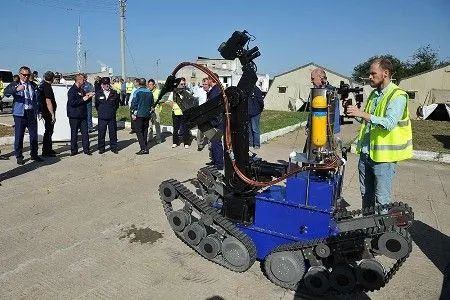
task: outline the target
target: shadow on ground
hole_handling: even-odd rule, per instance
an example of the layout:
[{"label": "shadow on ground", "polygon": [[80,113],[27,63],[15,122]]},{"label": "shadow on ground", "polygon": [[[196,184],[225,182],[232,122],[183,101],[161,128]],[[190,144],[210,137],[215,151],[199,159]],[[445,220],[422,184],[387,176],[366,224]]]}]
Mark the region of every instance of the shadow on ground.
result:
[{"label": "shadow on ground", "polygon": [[416,220],[409,229],[409,231],[415,243],[420,249],[441,272],[444,276],[443,286],[441,291],[441,295],[440,299],[450,299],[450,237],[430,226],[420,221]]},{"label": "shadow on ground", "polygon": [[450,149],[450,135],[433,135],[433,137],[437,140],[442,143],[442,147],[446,149]]}]

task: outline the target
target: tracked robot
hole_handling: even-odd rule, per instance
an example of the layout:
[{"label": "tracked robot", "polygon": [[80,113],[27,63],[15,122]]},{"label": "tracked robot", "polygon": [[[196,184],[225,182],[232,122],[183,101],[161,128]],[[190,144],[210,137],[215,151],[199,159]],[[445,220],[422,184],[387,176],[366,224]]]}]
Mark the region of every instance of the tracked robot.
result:
[{"label": "tracked robot", "polygon": [[290,164],[271,163],[249,154],[247,101],[257,80],[255,60],[260,54],[258,47],[249,48],[250,35],[245,31],[235,31],[228,40],[220,45],[219,51],[224,59],[239,59],[242,65],[243,74],[237,86],[224,89],[215,75],[206,67],[190,63],[181,63],[167,79],[160,96],[175,89],[178,82],[175,76],[178,70],[188,65],[196,67],[214,79],[221,88],[223,94],[199,106],[185,97],[177,100],[189,129],[196,126],[210,138],[221,138],[220,132],[212,121],[221,116],[223,120],[223,132],[225,168],[223,173],[212,167],[206,167],[199,170],[195,181],[197,192],[174,178],[160,183],[159,192],[168,222],[176,235],[201,256],[235,272],[245,272],[258,260],[268,279],[277,285],[311,297],[372,291],[384,287],[396,273],[411,252],[412,240],[407,230],[413,220],[413,211],[407,204],[398,203],[361,210],[347,211],[343,206],[342,185],[345,168],[346,150],[333,135],[333,118],[340,92],[358,92],[347,89],[313,88],[311,94],[308,139],[304,153],[290,153]]}]

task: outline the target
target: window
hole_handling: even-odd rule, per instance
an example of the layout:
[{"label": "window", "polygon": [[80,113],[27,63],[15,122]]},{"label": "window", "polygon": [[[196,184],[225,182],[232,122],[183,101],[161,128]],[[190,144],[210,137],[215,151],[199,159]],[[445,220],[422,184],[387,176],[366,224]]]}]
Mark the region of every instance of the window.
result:
[{"label": "window", "polygon": [[415,99],[416,93],[416,91],[406,91],[408,95],[409,99]]},{"label": "window", "polygon": [[228,77],[223,77],[223,83],[225,83],[225,85],[228,81]]},{"label": "window", "polygon": [[278,86],[278,92],[281,93],[286,93],[287,87],[285,86]]}]

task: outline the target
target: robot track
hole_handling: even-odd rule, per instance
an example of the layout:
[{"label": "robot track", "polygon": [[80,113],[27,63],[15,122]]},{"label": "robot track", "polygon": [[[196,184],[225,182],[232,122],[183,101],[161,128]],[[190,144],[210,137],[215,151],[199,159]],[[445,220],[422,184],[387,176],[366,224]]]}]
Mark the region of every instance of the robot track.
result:
[{"label": "robot track", "polygon": [[[413,217],[412,209],[403,203],[395,203],[390,205],[369,209],[362,213],[372,213],[372,216],[361,217],[361,210],[351,211],[340,213],[336,216],[337,221],[341,218],[353,220],[358,223],[362,219],[376,219],[375,226],[346,231],[328,238],[282,245],[271,252],[262,265],[263,272],[275,284],[288,289],[296,290],[299,295],[305,297],[329,296],[347,294],[354,294],[376,290],[386,285],[399,269],[412,250],[412,240],[406,228],[411,224]],[[379,261],[374,259],[374,255],[381,255],[395,261],[388,270]],[[394,213],[401,214],[400,227],[391,222]],[[388,209],[390,213],[382,214],[383,209]]]},{"label": "robot track", "polygon": [[[242,232],[231,222],[218,213],[218,211],[210,206],[208,201],[201,199],[181,183],[173,178],[160,183],[159,192],[167,219],[176,235],[187,244],[205,258],[229,269],[236,272],[243,272],[247,270],[252,266],[256,259],[256,247],[252,240]],[[176,200],[181,207],[175,210],[173,203]]]}]

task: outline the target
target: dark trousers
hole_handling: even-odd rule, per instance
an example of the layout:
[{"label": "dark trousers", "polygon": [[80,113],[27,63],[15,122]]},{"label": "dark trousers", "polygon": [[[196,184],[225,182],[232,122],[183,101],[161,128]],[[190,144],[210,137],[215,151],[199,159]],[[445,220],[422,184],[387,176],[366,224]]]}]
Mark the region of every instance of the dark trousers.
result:
[{"label": "dark trousers", "polygon": [[185,145],[189,145],[190,136],[189,131],[187,127],[185,122],[182,120],[182,116],[180,115],[176,115],[172,113],[173,125],[173,144],[177,144],[178,146],[180,143],[180,139],[182,139]]},{"label": "dark trousers", "polygon": [[135,123],[135,129],[137,137],[140,147],[141,150],[146,151],[148,150],[148,140],[147,142],[148,135],[149,121],[150,117],[137,117]]},{"label": "dark trousers", "polygon": [[132,113],[130,110],[130,117],[131,131],[136,131],[136,124],[135,126],[136,121],[135,120],[134,121],[132,117]]},{"label": "dark trousers", "polygon": [[16,158],[23,158],[23,144],[25,129],[28,128],[29,135],[30,141],[30,153],[32,157],[38,155],[38,146],[37,123],[37,118],[33,109],[29,110],[24,110],[24,116],[14,116],[15,130],[15,139],[14,146],[15,154]]},{"label": "dark trousers", "polygon": [[82,138],[83,152],[87,154],[90,150],[89,149],[89,140],[88,129],[87,120],[86,118],[80,119],[82,118],[69,118],[69,122],[71,130],[71,153],[75,155],[78,151],[78,133],[79,129],[81,132]]},{"label": "dark trousers", "polygon": [[117,125],[115,117],[114,119],[98,119],[98,149],[104,150],[105,148],[105,141],[106,131],[108,127],[110,148],[112,149],[116,149],[117,147]]},{"label": "dark trousers", "polygon": [[130,97],[131,94],[130,93],[126,93],[126,105],[129,105]]},{"label": "dark trousers", "polygon": [[51,117],[49,118],[45,117],[44,119],[44,123],[45,131],[43,136],[42,151],[43,154],[51,154],[52,150],[52,135],[54,131],[54,124],[52,121]]},{"label": "dark trousers", "polygon": [[211,143],[211,151],[212,161],[217,168],[223,168],[224,164],[224,153],[221,138],[214,138],[210,141]]},{"label": "dark trousers", "polygon": [[121,93],[120,96],[120,105],[124,106],[126,103],[126,93]]}]

